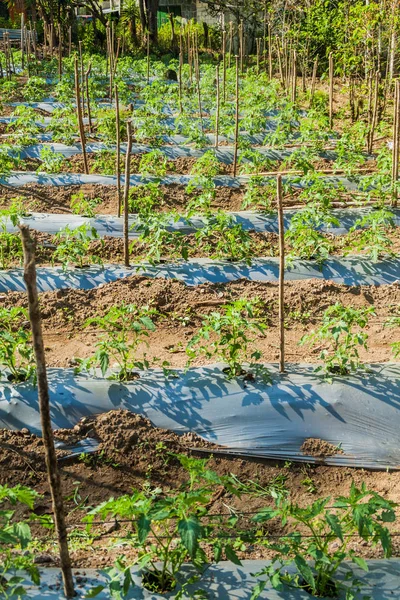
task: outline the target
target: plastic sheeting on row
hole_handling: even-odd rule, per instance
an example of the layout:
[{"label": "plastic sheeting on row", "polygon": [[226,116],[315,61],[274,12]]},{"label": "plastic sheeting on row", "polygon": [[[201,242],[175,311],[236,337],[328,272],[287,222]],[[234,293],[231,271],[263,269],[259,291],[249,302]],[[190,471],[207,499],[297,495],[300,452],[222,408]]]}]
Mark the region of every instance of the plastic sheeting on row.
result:
[{"label": "plastic sheeting on row", "polygon": [[[8,177],[0,177],[0,183],[14,187],[30,184],[35,184],[59,187],[75,185],[93,184],[104,185],[111,185],[116,186],[117,180],[116,176],[98,175],[90,175],[74,173],[65,173],[53,175],[44,173],[14,171]],[[251,176],[245,175],[235,177],[229,176],[221,175],[214,178],[214,182],[217,187],[222,187],[239,188],[248,184]],[[359,189],[359,183],[363,181],[363,175],[356,178],[349,179],[345,177],[337,176],[327,176],[323,179],[333,185],[343,185],[346,189],[355,191]],[[166,185],[180,185],[187,186],[194,177],[190,175],[169,175],[161,179],[161,184]],[[136,186],[150,182],[155,181],[155,177],[146,177],[139,175],[132,175],[130,178],[130,186]],[[283,183],[290,182],[294,188],[300,188],[305,187],[299,182],[295,182],[288,176],[282,177]],[[264,182],[275,181],[278,174],[264,177]],[[124,176],[121,176],[121,184],[124,184]]]},{"label": "plastic sheeting on row", "polygon": [[[123,219],[110,215],[99,215],[94,218],[85,217],[63,213],[32,213],[31,215],[21,218],[20,222],[38,231],[50,234],[55,234],[68,225],[72,230],[84,224],[95,228],[99,236],[123,237]],[[242,225],[244,229],[251,230],[278,233],[278,227],[277,216],[249,211],[226,213],[232,216],[236,222]],[[340,225],[332,227],[321,227],[318,229],[337,235],[345,234],[360,219],[369,214],[373,214],[373,208],[351,208],[347,209],[333,209],[332,213],[339,221]],[[188,233],[204,226],[204,217],[200,215],[186,219],[182,218],[178,221],[171,220],[169,229]],[[130,215],[129,220],[130,231],[128,235],[132,238],[138,237],[139,233],[134,227],[137,220],[137,215]],[[293,216],[299,212],[296,210],[287,210],[284,214],[284,227],[288,227]],[[18,232],[18,226],[13,225],[10,219],[6,219],[5,223],[7,232]],[[400,227],[400,209],[392,209],[395,225]]]},{"label": "plastic sheeting on row", "polygon": [[[48,375],[51,403],[51,415],[53,428],[71,428],[83,417],[103,413],[118,408],[144,415],[156,426],[179,433],[194,432],[206,440],[222,446],[225,451],[243,455],[303,462],[322,462],[329,464],[370,468],[400,468],[400,446],[398,442],[400,425],[400,363],[370,365],[368,372],[344,377],[334,377],[331,384],[315,373],[315,365],[287,365],[285,374],[280,374],[276,365],[266,365],[274,380],[271,384],[244,381],[239,378],[228,380],[223,371],[223,364],[178,371],[178,378],[166,378],[161,370],[142,371],[134,382],[119,382],[89,375],[76,375],[69,369],[48,369]],[[0,427],[12,429],[27,427],[34,433],[41,433],[37,391],[31,384],[14,384],[2,381],[0,387]],[[342,452],[333,456],[316,458],[302,452],[301,447],[308,438],[320,439],[340,448]]]},{"label": "plastic sheeting on row", "polygon": [[[119,265],[92,266],[85,268],[73,268],[64,270],[60,267],[37,267],[37,283],[39,291],[49,291],[61,289],[92,289],[101,285],[134,275],[180,280],[191,287],[205,283],[222,283],[244,279],[251,281],[274,282],[278,280],[279,272],[279,258],[274,258],[253,259],[251,266],[241,262],[236,263],[206,259],[163,263],[153,266],[145,262],[133,265],[129,268]],[[294,261],[293,265],[285,270],[285,279],[293,281],[314,279],[352,286],[369,285],[388,285],[399,282],[400,276],[400,258],[388,259],[373,263],[367,258],[351,256],[341,259],[330,258],[319,268],[314,261]],[[22,268],[0,271],[0,292],[17,291],[25,291]]]},{"label": "plastic sheeting on row", "polygon": [[[189,585],[182,598],[195,598],[196,590],[207,590],[209,598],[216,600],[250,600],[253,589],[257,581],[253,574],[258,572],[270,563],[269,561],[253,560],[243,560],[240,566],[224,560],[217,564],[210,564],[197,582]],[[342,563],[335,576],[346,586],[355,579],[360,582],[361,596],[373,600],[395,600],[400,597],[400,561],[396,559],[367,560],[368,568],[366,572],[352,563]],[[51,568],[40,569],[41,587],[25,584],[29,600],[59,600],[62,587],[61,569]],[[73,571],[74,577],[79,575],[79,583],[76,587],[77,599],[85,598],[91,588],[105,584],[106,580],[103,572],[87,568]],[[177,590],[160,595],[142,588],[139,567],[134,567],[131,572],[134,583],[125,600],[159,600],[176,597]],[[260,598],[266,600],[312,600],[313,596],[304,590],[290,587],[277,592],[268,582]],[[182,566],[181,579],[186,582],[192,575],[198,574],[190,563]],[[99,600],[109,600],[110,596],[107,588],[95,596]],[[344,600],[346,592],[342,590],[339,595],[339,600]],[[288,571],[294,572],[289,566]]]},{"label": "plastic sheeting on row", "polygon": [[[42,144],[41,143],[24,147],[17,152],[22,159],[29,158],[40,158],[41,151],[45,148],[49,148],[53,152],[69,158],[82,152],[82,146],[78,143],[72,146],[59,143],[50,143]],[[161,146],[156,148],[163,153],[167,158],[171,160],[179,158],[199,158],[212,148],[206,148],[198,149],[188,146]],[[277,161],[282,160],[292,154],[294,149],[279,150],[268,147],[261,146],[256,150],[266,158],[272,161]],[[219,161],[225,164],[232,164],[234,159],[234,147],[224,146],[217,149],[212,149]],[[86,151],[89,153],[97,153],[103,150],[115,149],[115,146],[110,146],[100,142],[94,142],[86,144]],[[147,153],[155,149],[153,147],[140,144],[133,144],[131,153],[134,155]],[[328,151],[319,153],[319,157],[331,160],[335,160],[336,156],[334,152]],[[126,153],[126,145],[122,143],[121,148],[122,153]],[[241,155],[240,149],[237,155]],[[246,158],[245,162],[249,162]]]}]

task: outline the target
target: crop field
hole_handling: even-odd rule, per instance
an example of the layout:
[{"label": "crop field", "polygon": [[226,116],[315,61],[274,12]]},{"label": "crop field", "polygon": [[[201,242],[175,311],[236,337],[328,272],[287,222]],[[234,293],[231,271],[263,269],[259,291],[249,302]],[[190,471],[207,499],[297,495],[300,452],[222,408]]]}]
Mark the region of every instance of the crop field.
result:
[{"label": "crop field", "polygon": [[284,36],[265,8],[262,35],[247,53],[242,20],[237,30],[213,28],[210,42],[195,22],[171,28],[176,51],[166,56],[144,33],[141,49],[133,51],[125,39],[126,16],[104,27],[106,48],[93,48],[70,32],[23,29],[21,46],[12,46],[6,33],[0,43],[0,598],[199,598],[310,598],[400,598],[400,218],[399,197],[400,81],[391,62],[399,9],[388,4],[348,4],[352,35],[341,32],[320,54],[311,52],[318,11]]}]

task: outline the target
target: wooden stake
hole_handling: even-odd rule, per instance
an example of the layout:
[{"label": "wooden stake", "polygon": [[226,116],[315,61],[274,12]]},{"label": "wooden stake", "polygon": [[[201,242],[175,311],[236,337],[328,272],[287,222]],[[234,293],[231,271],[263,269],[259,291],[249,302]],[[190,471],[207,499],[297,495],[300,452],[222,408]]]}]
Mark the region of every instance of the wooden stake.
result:
[{"label": "wooden stake", "polygon": [[24,14],[22,11],[21,16],[21,66],[23,70],[24,68],[24,53],[25,49],[24,38]]},{"label": "wooden stake", "polygon": [[132,128],[131,121],[127,121],[127,146],[125,162],[125,174],[124,197],[124,216],[123,225],[124,247],[124,263],[126,267],[130,267],[129,254],[129,199],[130,177],[131,154],[132,146]]},{"label": "wooden stake", "polygon": [[272,46],[271,27],[269,22],[268,27],[268,51],[269,71],[269,79],[272,80],[273,74],[272,53]]},{"label": "wooden stake", "polygon": [[147,32],[147,84],[149,84],[150,80],[150,35],[148,30]]},{"label": "wooden stake", "polygon": [[235,56],[236,62],[236,100],[235,123],[235,131],[234,148],[233,171],[233,176],[236,177],[237,169],[238,148],[239,126],[239,56],[237,55]]},{"label": "wooden stake", "polygon": [[232,67],[231,66],[231,61],[233,42],[233,25],[232,21],[230,21],[229,26],[229,55],[228,68]]},{"label": "wooden stake", "polygon": [[312,78],[310,96],[310,102],[309,107],[311,108],[313,104],[313,101],[315,92],[316,80],[318,65],[318,57],[317,57],[314,62],[313,67]]},{"label": "wooden stake", "polygon": [[282,187],[282,175],[277,175],[277,201],[278,215],[279,237],[279,336],[280,345],[279,368],[280,373],[285,373],[285,340],[284,317],[284,283],[285,261],[284,234],[283,208]]},{"label": "wooden stake", "polygon": [[373,149],[375,129],[377,124],[378,111],[379,103],[379,89],[380,73],[378,70],[375,75],[375,83],[373,99],[372,119],[371,120],[370,129],[368,133],[368,153],[372,154]]},{"label": "wooden stake", "polygon": [[225,104],[226,98],[226,31],[224,27],[222,34],[222,52],[223,74],[223,101]]},{"label": "wooden stake", "polygon": [[71,56],[72,48],[72,27],[70,26],[68,30],[68,54],[69,58]]},{"label": "wooden stake", "polygon": [[215,148],[218,149],[219,141],[219,127],[220,105],[220,93],[219,70],[219,66],[217,63],[216,68],[216,110],[215,133]]},{"label": "wooden stake", "polygon": [[120,119],[119,100],[118,87],[115,83],[115,100],[116,122],[116,166],[117,188],[117,214],[119,218],[121,214],[121,191],[120,168]]},{"label": "wooden stake", "polygon": [[396,188],[399,172],[399,141],[400,119],[400,81],[396,79],[395,84],[394,107],[393,132],[392,166],[392,206],[397,207],[398,194]]},{"label": "wooden stake", "polygon": [[83,56],[82,45],[82,41],[79,41],[79,45],[80,65],[80,71],[81,87],[82,95],[81,93],[82,109],[82,115],[84,118],[85,114],[85,89],[84,68]]},{"label": "wooden stake", "polygon": [[296,97],[297,85],[296,87],[297,81],[297,59],[296,52],[294,49],[293,53],[292,64],[292,96],[291,100],[294,105],[296,101]]},{"label": "wooden stake", "polygon": [[74,66],[75,81],[76,99],[76,104],[78,123],[84,163],[85,174],[89,174],[86,150],[86,141],[82,113],[81,98],[79,78],[78,59],[76,55]]},{"label": "wooden stake", "polygon": [[333,103],[334,81],[334,75],[333,56],[332,51],[329,55],[329,126],[331,130],[333,127]]},{"label": "wooden stake", "polygon": [[58,25],[59,49],[58,56],[58,74],[60,80],[62,76],[62,36],[61,27],[62,26]]},{"label": "wooden stake", "polygon": [[55,525],[57,535],[61,568],[64,588],[64,593],[67,598],[73,598],[75,594],[68,544],[63,497],[51,422],[50,403],[43,338],[42,334],[41,319],[37,288],[34,244],[29,233],[29,227],[25,225],[20,225],[24,257],[24,279],[27,289],[29,316],[31,326],[33,346],[37,368],[38,399],[40,412],[43,441],[48,478],[51,494]]},{"label": "wooden stake", "polygon": [[89,133],[92,133],[91,109],[90,102],[89,77],[91,70],[92,66],[92,62],[90,61],[88,65],[87,71],[85,73],[85,79],[86,101],[87,107],[88,121]]}]

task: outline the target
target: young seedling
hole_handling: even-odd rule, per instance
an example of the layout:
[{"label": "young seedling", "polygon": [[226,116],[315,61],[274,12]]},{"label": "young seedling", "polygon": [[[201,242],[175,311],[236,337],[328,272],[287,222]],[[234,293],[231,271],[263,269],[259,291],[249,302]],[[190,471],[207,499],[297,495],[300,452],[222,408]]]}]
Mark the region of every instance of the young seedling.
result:
[{"label": "young seedling", "polygon": [[[265,544],[274,554],[271,563],[256,574],[257,578],[265,575],[275,590],[285,593],[292,587],[304,590],[314,597],[335,598],[342,594],[346,600],[353,600],[362,590],[362,584],[354,575],[347,577],[345,584],[337,576],[337,571],[345,561],[351,561],[363,570],[368,572],[368,564],[351,546],[351,541],[357,536],[374,547],[380,546],[385,557],[389,558],[392,552],[391,537],[386,524],[395,521],[395,503],[366,488],[365,483],[358,489],[353,482],[348,496],[340,496],[333,501],[330,497],[319,499],[306,508],[301,507],[283,495],[274,496],[275,506],[264,509],[252,519],[256,524],[263,524],[276,519],[285,527],[289,521],[292,533],[283,536],[276,542],[269,540]],[[266,581],[261,579],[253,589],[251,600],[256,600],[265,589]]]},{"label": "young seedling", "polygon": [[124,381],[128,381],[136,378],[135,369],[144,369],[150,366],[145,356],[140,361],[136,357],[136,353],[140,345],[145,343],[150,331],[156,330],[152,319],[156,314],[156,310],[145,307],[139,310],[135,304],[123,304],[119,306],[114,306],[106,312],[104,316],[91,318],[84,322],[85,327],[95,326],[103,331],[105,335],[96,345],[96,353],[88,359],[79,359],[77,371],[95,369],[100,367],[102,375],[105,376],[113,361],[117,363],[118,369],[116,373],[111,374],[109,378]]},{"label": "young seedling", "polygon": [[[90,253],[90,247],[93,241],[99,239],[96,229],[85,223],[74,229],[67,226],[55,235],[57,246],[52,255],[52,263],[61,262],[63,270],[67,270],[71,263],[80,269],[92,263],[103,265],[102,259],[98,256]],[[102,246],[105,242],[100,239]]]},{"label": "young seedling", "polygon": [[29,488],[21,485],[10,487],[6,485],[0,485],[0,541],[2,557],[0,564],[0,595],[4,600],[27,597],[28,591],[23,584],[27,575],[34,585],[40,585],[40,575],[38,567],[34,564],[34,556],[28,548],[32,538],[30,526],[26,520],[21,521],[15,519],[16,511],[9,506],[27,509],[33,511],[35,500],[39,497],[37,493]]},{"label": "young seedling", "polygon": [[[377,262],[384,255],[394,256],[395,254],[392,249],[392,241],[388,235],[389,231],[394,229],[395,225],[394,218],[394,213],[386,208],[381,208],[377,210],[369,213],[362,218],[358,219],[350,231],[348,246],[349,251],[357,250],[366,251],[373,262]],[[353,236],[354,232],[358,235]]]},{"label": "young seedling", "polygon": [[73,213],[82,216],[91,218],[95,217],[96,213],[96,209],[102,201],[102,199],[98,197],[94,198],[87,198],[82,190],[77,193],[71,195],[70,207]]},{"label": "young seedling", "polygon": [[328,308],[324,313],[321,325],[318,330],[313,330],[301,338],[300,345],[309,345],[313,347],[318,347],[322,344],[328,347],[322,350],[319,357],[325,364],[316,368],[317,372],[323,371],[329,378],[333,375],[345,376],[361,368],[358,347],[367,348],[368,334],[364,330],[368,325],[369,317],[375,315],[374,307],[362,308],[358,309],[344,306],[340,303],[336,303]]},{"label": "young seedling", "polygon": [[[240,565],[232,541],[235,537],[234,529],[238,519],[234,516],[224,521],[216,514],[212,520],[208,518],[208,507],[217,485],[219,489],[226,488],[232,494],[237,495],[235,482],[229,477],[221,477],[215,472],[208,469],[206,460],[197,459],[184,455],[169,454],[169,459],[178,460],[188,472],[188,479],[175,490],[170,491],[165,496],[160,488],[142,491],[134,490],[132,494],[109,500],[91,511],[86,518],[89,531],[93,520],[109,518],[131,520],[133,529],[124,537],[119,539],[119,545],[134,548],[138,555],[137,563],[142,573],[142,586],[154,593],[164,593],[173,592],[173,597],[181,599],[186,597],[187,586],[199,580],[209,560],[200,543],[204,542],[210,545],[214,555],[214,562],[218,562],[224,557]],[[186,578],[181,569],[186,561],[191,561],[199,573]],[[211,534],[216,533],[224,522],[224,530],[233,534],[224,538]],[[195,597],[204,597],[204,593],[199,591]],[[101,592],[100,586],[91,597]],[[124,578],[122,572],[119,578],[120,584]]]},{"label": "young seedling", "polygon": [[31,334],[30,330],[23,327],[22,323],[28,319],[28,313],[26,309],[17,307],[9,308],[0,308],[0,362],[2,375],[6,375],[8,380],[15,383],[31,380],[35,381],[36,373],[36,366],[34,358]]},{"label": "young seedling", "polygon": [[228,365],[224,370],[229,378],[239,377],[243,375],[251,377],[252,371],[261,376],[268,382],[269,378],[267,370],[261,367],[259,363],[252,362],[247,366],[248,359],[258,362],[262,355],[259,350],[249,351],[249,345],[257,341],[251,334],[263,335],[266,325],[261,316],[261,302],[257,297],[254,300],[241,299],[225,305],[221,308],[223,312],[213,312],[209,315],[204,317],[200,330],[188,343],[186,351],[189,358],[188,367],[192,364],[195,359],[202,355],[209,359],[221,360]]}]

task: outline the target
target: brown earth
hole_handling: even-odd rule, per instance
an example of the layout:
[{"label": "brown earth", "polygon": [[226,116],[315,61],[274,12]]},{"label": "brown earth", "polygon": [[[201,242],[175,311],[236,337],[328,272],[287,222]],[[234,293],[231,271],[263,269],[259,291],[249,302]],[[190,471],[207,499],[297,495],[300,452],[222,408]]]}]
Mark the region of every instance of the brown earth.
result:
[{"label": "brown earth", "polygon": [[[261,300],[260,317],[269,325],[263,335],[251,335],[255,340],[250,349],[256,348],[262,352],[262,360],[266,362],[277,362],[279,357],[278,326],[278,287],[276,283],[251,282],[243,280],[226,284],[207,284],[191,287],[175,280],[151,279],[142,276],[137,276],[115,282],[90,290],[62,290],[40,294],[44,332],[48,364],[55,367],[68,367],[75,364],[75,358],[87,358],[93,354],[95,342],[103,335],[96,329],[83,327],[84,320],[97,316],[102,316],[113,306],[129,303],[156,309],[160,315],[155,317],[156,331],[150,334],[148,339],[149,347],[141,345],[138,350],[138,358],[144,351],[151,363],[155,359],[166,360],[175,368],[183,368],[187,362],[186,347],[188,342],[198,330],[203,317],[213,311],[220,311],[224,304],[242,298]],[[318,328],[324,311],[337,302],[356,308],[373,306],[376,314],[370,317],[368,350],[360,349],[361,360],[372,363],[394,360],[390,345],[399,339],[399,328],[384,326],[389,316],[400,315],[400,289],[399,285],[354,287],[315,281],[285,282],[286,328],[286,358],[288,362],[318,362],[323,345],[313,348],[298,345],[301,338],[313,328]],[[0,295],[0,307],[26,306],[26,295],[22,293],[10,293]],[[210,362],[199,354],[193,364],[197,366]]]},{"label": "brown earth", "polygon": [[[228,516],[233,512],[238,515],[239,520],[233,533],[246,532],[252,527],[250,518],[262,508],[273,504],[268,490],[288,490],[291,500],[304,507],[318,498],[330,496],[334,498],[348,493],[352,482],[359,486],[364,481],[367,487],[396,502],[400,502],[400,472],[368,472],[358,469],[303,465],[265,460],[244,459],[223,454],[212,454],[215,447],[192,434],[180,436],[165,430],[156,429],[146,419],[126,411],[113,411],[96,417],[83,419],[73,430],[59,430],[55,432],[56,439],[71,444],[88,437],[98,439],[99,447],[95,454],[66,459],[67,451],[58,451],[73,566],[87,568],[109,566],[120,553],[122,549],[113,547],[113,543],[129,531],[129,523],[116,521],[110,518],[105,521],[96,520],[93,537],[83,535],[84,527],[80,521],[87,510],[110,498],[132,493],[134,489],[161,488],[165,494],[169,494],[188,481],[187,473],[171,452],[190,455],[200,458],[209,457],[208,468],[223,476],[232,474],[252,489],[259,485],[258,494],[243,493],[239,498],[217,486],[208,508],[210,515],[222,514]],[[10,485],[23,484],[33,488],[43,496],[36,501],[34,511],[37,516],[51,515],[51,500],[46,476],[42,441],[27,431],[13,432],[2,430],[0,434],[0,483]],[[54,539],[50,531],[33,522],[32,527],[36,539],[36,559],[38,563],[58,565],[58,555]],[[259,542],[243,545],[239,552],[240,558],[269,558],[272,554]],[[373,558],[382,556],[380,551],[355,538],[349,546],[360,555]],[[291,524],[284,529],[276,519],[262,527],[262,536],[278,536],[291,530]],[[135,558],[135,551],[127,546],[124,553],[128,561]],[[400,555],[400,545],[394,537],[394,555]],[[27,513],[22,509],[17,509],[17,517],[22,518]],[[395,522],[390,528],[396,532],[398,528]]]}]

